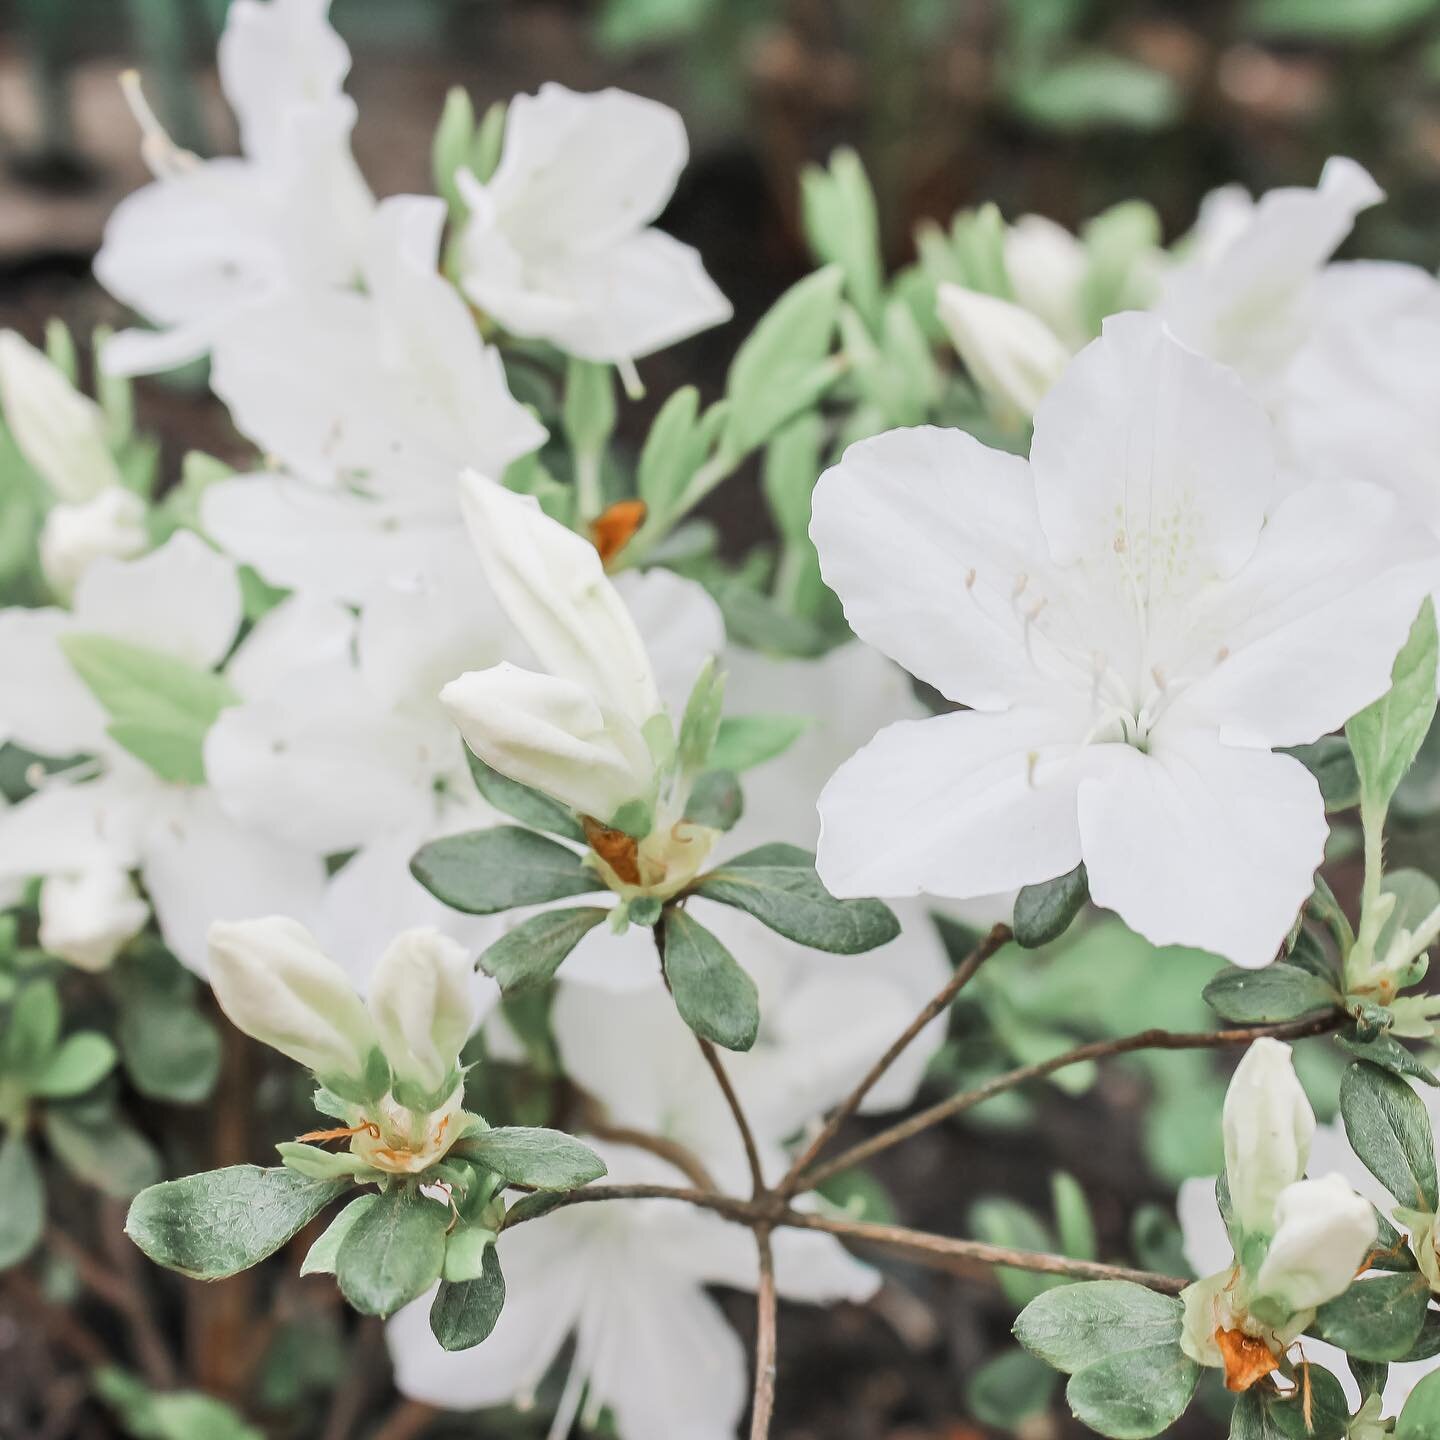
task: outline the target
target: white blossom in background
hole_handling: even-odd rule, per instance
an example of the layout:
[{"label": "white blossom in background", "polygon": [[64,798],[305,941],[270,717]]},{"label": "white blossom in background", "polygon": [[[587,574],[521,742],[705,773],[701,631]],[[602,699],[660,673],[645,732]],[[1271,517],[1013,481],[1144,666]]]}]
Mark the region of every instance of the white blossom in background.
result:
[{"label": "white blossom in background", "polygon": [[349,141],[357,112],[341,88],[349,66],[349,52],[327,22],[328,0],[239,0],[230,7],[219,53],[221,85],[239,124],[243,156],[204,161],[173,146],[146,107],[131,76],[130,93],[142,126],[142,150],[156,180],[122,201],[111,214],[95,264],[95,276],[108,291],[155,326],[155,331],[125,331],[110,340],[101,361],[112,373],[133,374],[169,369],[204,355],[229,323],[247,307],[298,286],[349,287],[358,275],[366,220],[373,202],[350,154]]},{"label": "white blossom in background", "polygon": [[[47,922],[53,936],[93,926],[98,891],[82,877],[139,870],[162,934],[184,963],[203,973],[206,928],[217,915],[238,918],[279,909],[306,915],[322,894],[325,870],[319,854],[285,846],[226,817],[208,786],[167,781],[108,735],[109,716],[67,659],[60,643],[67,635],[108,635],[207,672],[227,659],[241,620],[241,595],[233,564],[187,532],[179,532],[159,550],[137,561],[97,560],[80,580],[71,610],[11,608],[0,612],[0,664],[12,681],[0,696],[0,736],[43,755],[89,757],[73,768],[45,778],[34,795],[0,813],[0,877],[47,876]],[[225,667],[226,678],[238,696],[261,694],[285,674],[314,664],[344,641],[331,616],[298,599],[285,602],[256,627]]]},{"label": "white blossom in background", "polygon": [[[1177,1213],[1182,1229],[1186,1259],[1194,1272],[1204,1277],[1223,1270],[1233,1261],[1231,1243],[1215,1199],[1215,1179],[1195,1178],[1182,1183],[1177,1198]],[[1339,1119],[1316,1127],[1309,1149],[1309,1168],[1334,1178],[1340,1177],[1348,1188],[1387,1214],[1394,1208],[1394,1201],[1353,1152]],[[1389,1365],[1383,1396],[1383,1414],[1397,1415],[1417,1382],[1440,1366],[1440,1356],[1427,1360]],[[1359,1390],[1340,1349],[1307,1336],[1299,1342],[1307,1359],[1329,1370],[1342,1384],[1352,1409],[1360,1404]],[[1417,1090],[1436,1123],[1436,1108],[1430,1087],[1416,1086]]]},{"label": "white blossom in background", "polygon": [[938,293],[938,314],[970,375],[985,395],[1002,410],[1023,418],[1031,415],[1066,367],[1073,352],[1040,317],[1019,304],[955,284],[941,284]]},{"label": "white blossom in background", "polygon": [[589,360],[627,364],[730,318],[732,308],[706,273],[697,251],[654,228],[688,158],[688,144],[681,116],[660,103],[614,89],[583,95],[549,82],[535,96],[519,95],[509,103],[503,148],[497,169],[486,184],[464,170],[456,177],[470,212],[460,242],[461,284],[474,303],[515,335],[550,341],[565,352]]},{"label": "white blossom in background", "polygon": [[42,883],[39,899],[39,940],[43,949],[80,969],[97,972],[108,968],[122,947],[143,929],[150,916],[150,906],[140,897],[129,874],[124,869],[99,863],[75,873],[53,873]]},{"label": "white blossom in background", "polygon": [[[568,1339],[576,1343],[551,1435],[567,1435],[578,1415],[591,1424],[607,1408],[626,1440],[730,1440],[749,1389],[745,1350],[703,1288],[712,1283],[753,1290],[758,1278],[755,1244],[748,1231],[692,1207],[657,1201],[582,1204],[502,1232],[497,1251],[507,1282],[507,1301],[493,1334],[475,1351],[447,1355],[430,1334],[424,1299],[402,1311],[386,1327],[397,1386],[409,1397],[454,1410],[509,1403],[528,1404]],[[562,982],[552,1022],[564,1068],[602,1110],[607,1124],[638,1127],[691,1147],[723,1187],[745,1184],[745,1161],[709,1070],[664,992],[607,996]],[[800,1098],[775,1067],[804,1071],[817,1055],[779,1040],[784,1028],[763,1035],[750,1055],[725,1057],[745,1099],[773,1180],[782,1161],[780,1145],[800,1121],[786,1102]],[[828,1236],[790,1230],[773,1235],[777,1288],[788,1299],[823,1304],[867,1299],[879,1278]],[[589,1140],[617,1183],[691,1184],[685,1172],[647,1152],[611,1142]],[[820,1093],[806,1090],[802,1104],[808,1116],[841,1097],[844,1081]],[[851,1008],[851,1026],[868,1023]]]},{"label": "white blossom in background", "polygon": [[1153,316],[1126,315],[1107,322],[1104,336],[1082,352],[1037,412],[1030,462],[990,450],[962,432],[927,428],[891,432],[857,444],[817,484],[812,529],[824,572],[856,633],[970,711],[889,726],[837,772],[821,797],[820,876],[835,894],[977,896],[1055,877],[1086,861],[1092,896],[1155,944],[1188,944],[1254,967],[1270,961],[1310,890],[1328,831],[1317,783],[1299,762],[1272,750],[1325,735],[1388,688],[1392,661],[1437,573],[1430,547],[1387,492],[1362,484],[1312,484],[1278,501],[1271,425],[1232,373],[1182,347]]},{"label": "white blossom in background", "polygon": [[[363,987],[388,936],[415,926],[436,926],[478,950],[500,935],[499,920],[462,914],[437,902],[409,873],[409,858],[424,842],[497,822],[500,817],[479,797],[469,775],[462,746],[437,696],[441,686],[458,668],[515,653],[516,641],[475,565],[448,564],[438,554],[426,580],[376,588],[358,619],[334,606],[346,638],[324,662],[299,670],[222,714],[205,739],[205,768],[219,805],[232,819],[289,847],[317,854],[350,855],[330,880],[310,923],[327,949],[352,969],[352,979]],[[494,1003],[495,987],[483,978],[475,983]]]},{"label": "white blossom in background", "polygon": [[370,219],[363,254],[363,293],[312,288],[256,306],[227,329],[214,350],[213,385],[238,427],[285,471],[227,479],[208,488],[202,501],[205,529],[231,553],[278,585],[359,600],[370,586],[398,575],[423,575],[436,552],[461,536],[455,477],[468,466],[496,474],[543,443],[547,432],[534,415],[511,396],[499,352],[483,342],[464,299],[438,271],[445,203],[432,197],[400,196],[381,202]]},{"label": "white blossom in background", "polygon": [[[1224,1117],[1226,1172],[1233,1218],[1220,1266],[1186,1289],[1182,1347],[1197,1363],[1225,1370],[1228,1388],[1243,1391],[1262,1377],[1264,1358],[1274,1364],[1313,1321],[1317,1307],[1345,1292],[1377,1238],[1375,1209],[1339,1172],[1305,1179],[1315,1127],[1314,1116],[1294,1073],[1290,1046],[1265,1037],[1252,1044],[1237,1069],[1226,1098]],[[1253,1359],[1249,1341],[1264,1347]]]}]

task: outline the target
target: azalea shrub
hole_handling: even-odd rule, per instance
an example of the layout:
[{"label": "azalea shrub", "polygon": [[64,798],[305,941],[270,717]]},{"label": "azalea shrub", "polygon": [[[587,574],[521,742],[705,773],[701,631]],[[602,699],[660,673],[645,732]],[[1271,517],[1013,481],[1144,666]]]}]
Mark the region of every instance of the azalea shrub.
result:
[{"label": "azalea shrub", "polygon": [[[367,1316],[409,1407],[384,1435],[414,1434],[437,1411],[539,1406],[552,1440],[583,1430],[640,1440],[766,1437],[786,1364],[778,1301],[866,1304],[893,1261],[995,1271],[1018,1342],[960,1380],[975,1418],[1018,1435],[1061,1400],[1088,1430],[1118,1439],[1166,1434],[1189,1411],[1238,1440],[1440,1436],[1440,1214],[1428,953],[1440,936],[1440,883],[1386,847],[1439,808],[1434,591],[1440,588],[1440,282],[1409,265],[1332,259],[1358,213],[1385,198],[1359,163],[1333,158],[1312,188],[1216,192],[1173,244],[1143,199],[1101,213],[1080,231],[982,206],[920,231],[914,263],[888,271],[866,171],[848,150],[803,175],[803,219],[816,264],[735,345],[722,392],[647,393],[648,357],[731,316],[699,253],[655,227],[688,157],[682,117],[641,96],[547,86],[483,108],[452,92],[433,137],[435,194],[374,197],[350,155],[349,55],[318,0],[233,0],[218,57],[241,154],[204,161],[174,145],[126,78],[151,181],[113,212],[94,273],[137,320],[121,333],[1,335],[0,647],[0,1267],[90,1366],[95,1392],[133,1436],[240,1437],[316,1385],[299,1300],[325,1288],[332,1341]],[[868,1167],[878,1156],[962,1115],[975,1152],[1057,1090],[1098,1108],[1097,1068],[1116,1064],[1144,1085],[1146,1160],[1176,1200],[1140,1209],[1117,1244],[1072,1175],[1044,1175],[1054,1214],[996,1195],[936,1234],[892,1223]],[[135,419],[132,379],[185,368],[204,375],[254,453],[240,470],[197,452],[172,471]],[[223,1324],[222,1281],[256,1268],[278,1298],[261,1339],[219,1329],[223,1380],[175,1365],[164,1310],[181,1293],[198,1328]],[[758,475],[773,540],[735,555],[700,507],[739,473]],[[134,1340],[117,1358],[60,1320],[64,1273],[118,1313]],[[756,1321],[742,1342],[707,1287],[754,1292]],[[274,1148],[255,1152],[226,1116],[253,1110]],[[616,439],[626,405],[654,414],[638,448]],[[1360,884],[1330,884],[1349,855]]]}]

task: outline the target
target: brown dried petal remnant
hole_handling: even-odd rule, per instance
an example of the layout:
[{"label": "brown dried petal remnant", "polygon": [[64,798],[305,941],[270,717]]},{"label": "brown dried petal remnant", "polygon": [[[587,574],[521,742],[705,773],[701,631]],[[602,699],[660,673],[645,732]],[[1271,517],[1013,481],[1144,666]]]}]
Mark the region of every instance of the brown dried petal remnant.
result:
[{"label": "brown dried petal remnant", "polygon": [[611,505],[593,521],[590,528],[592,540],[606,568],[620,554],[646,518],[647,508],[644,501],[637,499],[626,499]]},{"label": "brown dried petal remnant", "polygon": [[607,827],[587,815],[582,821],[586,841],[599,858],[604,861],[624,884],[638,886],[642,884],[638,861],[638,842],[632,837],[619,830]]},{"label": "brown dried petal remnant", "polygon": [[1262,1340],[1238,1330],[1216,1329],[1215,1340],[1224,1360],[1226,1389],[1238,1393],[1246,1391],[1270,1374],[1276,1367],[1276,1358],[1267,1344]]}]

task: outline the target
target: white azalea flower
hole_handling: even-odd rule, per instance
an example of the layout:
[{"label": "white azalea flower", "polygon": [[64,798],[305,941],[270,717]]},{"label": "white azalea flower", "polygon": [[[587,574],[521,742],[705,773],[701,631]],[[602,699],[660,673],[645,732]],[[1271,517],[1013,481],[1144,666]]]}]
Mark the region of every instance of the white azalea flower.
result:
[{"label": "white azalea flower", "polygon": [[1021,416],[1030,416],[1068,364],[1072,353],[1045,321],[1020,304],[951,284],[942,284],[938,293],[938,314],[974,382],[999,409]]},{"label": "white azalea flower", "polygon": [[1231,1079],[1224,1102],[1223,1127],[1226,1167],[1236,1219],[1248,1230],[1265,1230],[1271,1225],[1279,1195],[1305,1176],[1315,1124],[1314,1114],[1294,1071],[1290,1046],[1270,1038],[1260,1038],[1250,1046]]},{"label": "white azalea flower", "polygon": [[1252,203],[1237,187],[1228,187],[1203,206],[1188,258],[1169,272],[1155,309],[1183,342],[1238,371],[1267,404],[1282,407],[1288,368],[1309,337],[1318,312],[1317,283],[1332,254],[1350,230],[1358,213],[1383,199],[1383,193],[1367,172],[1353,160],[1338,156],[1327,161],[1317,188],[1276,188]]},{"label": "white azalea flower", "polygon": [[131,374],[167,369],[204,355],[228,323],[252,304],[298,286],[347,287],[357,277],[365,219],[373,202],[348,149],[356,108],[339,90],[350,61],[342,41],[328,26],[324,0],[251,0],[231,7],[220,49],[221,83],[240,124],[244,157],[202,161],[172,145],[136,97],[145,133],[144,153],[157,179],[119,204],[108,221],[94,270],[103,287],[158,327],[157,332],[125,331],[107,345],[101,361],[112,373]]},{"label": "white azalea flower", "polygon": [[614,89],[584,96],[552,83],[509,102],[503,151],[495,174],[484,184],[463,170],[457,178],[471,214],[461,239],[462,285],[475,303],[515,334],[550,341],[568,353],[593,361],[631,362],[730,318],[731,308],[706,273],[696,251],[651,227],[672,193],[689,151],[682,119],[668,106]]},{"label": "white azalea flower", "polygon": [[[93,869],[139,870],[165,940],[185,963],[203,974],[206,928],[217,915],[238,918],[279,910],[305,915],[320,897],[325,872],[319,855],[282,845],[223,816],[207,786],[166,781],[109,737],[107,713],[66,659],[60,643],[67,635],[109,635],[208,671],[226,659],[241,620],[241,598],[234,565],[183,530],[152,554],[136,561],[97,560],[79,581],[72,609],[0,610],[0,663],[13,682],[0,697],[0,734],[40,754],[90,756],[77,769],[50,777],[33,796],[0,813],[0,877],[67,876]],[[340,639],[330,615],[294,598],[264,618],[231,660],[225,675],[240,696],[260,693],[286,672],[318,663]]]},{"label": "white azalea flower", "polygon": [[[435,197],[397,196],[381,202],[368,223],[362,261],[363,292],[314,289],[255,307],[228,328],[216,345],[212,384],[242,432],[299,478],[365,490],[374,482],[401,481],[411,488],[443,487],[452,496],[455,477],[467,464],[495,473],[544,442],[546,432],[533,415],[510,396],[499,352],[483,342],[464,300],[437,269],[446,205]],[[228,483],[243,491],[244,479]]]},{"label": "white azalea flower", "polygon": [[[327,886],[313,926],[327,950],[355,969],[351,978],[363,987],[379,957],[384,937],[418,926],[434,926],[473,948],[482,948],[500,934],[499,920],[463,915],[437,902],[409,873],[408,860],[423,843],[440,836],[492,823],[498,818],[474,790],[460,742],[436,695],[442,683],[463,665],[499,659],[515,649],[513,636],[475,568],[437,556],[428,581],[376,588],[358,620],[344,616],[344,642],[321,664],[296,672],[223,713],[206,737],[205,762],[210,783],[225,813],[288,846],[319,855],[354,852]],[[488,1006],[499,995],[492,983],[481,980],[477,994]]]},{"label": "white azalea flower", "polygon": [[975,896],[1059,876],[1085,860],[1093,896],[1155,944],[1192,944],[1251,967],[1269,962],[1310,890],[1327,832],[1320,792],[1304,766],[1272,749],[1317,739],[1378,696],[1437,567],[1390,495],[1364,484],[1311,485],[1277,503],[1270,425],[1232,374],[1184,348],[1151,316],[1116,316],[1048,395],[1036,417],[1031,462],[989,450],[963,433],[928,428],[893,432],[857,444],[817,485],[812,526],[824,572],[858,634],[971,711],[891,726],[838,771],[821,798],[820,874],[834,894]]},{"label": "white azalea flower", "polygon": [[1081,295],[1090,263],[1084,245],[1067,229],[1046,217],[1027,213],[1006,228],[1002,248],[1005,270],[1017,303],[1043,322],[1069,349],[1078,349],[1089,338]]}]

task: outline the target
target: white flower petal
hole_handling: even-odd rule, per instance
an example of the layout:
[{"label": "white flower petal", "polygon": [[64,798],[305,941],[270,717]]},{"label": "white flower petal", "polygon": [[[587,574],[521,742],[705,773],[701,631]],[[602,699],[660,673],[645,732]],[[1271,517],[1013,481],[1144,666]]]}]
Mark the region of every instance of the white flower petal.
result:
[{"label": "white flower petal", "polygon": [[675,718],[681,716],[698,672],[706,657],[720,656],[725,644],[725,623],[718,605],[701,584],[659,567],[642,572],[628,570],[615,578],[614,585],[634,620],[650,660],[661,701]]},{"label": "white flower petal", "polygon": [[[816,485],[811,527],[825,579],[840,597],[855,633],[952,699],[983,709],[997,709],[1022,698],[1047,695],[1056,687],[1026,650],[1027,617],[1043,599],[1052,611],[1063,608],[1049,596],[1061,586],[1048,559],[1028,467],[1023,460],[991,450],[961,431],[925,427],[893,431],[852,445]],[[1089,690],[1083,676],[1074,684]]]},{"label": "white flower petal", "polygon": [[1122,764],[1126,746],[1081,744],[1086,724],[1084,712],[1018,710],[1004,714],[960,713],[891,725],[836,772],[819,799],[822,827],[817,863],[821,879],[836,896],[929,894],[966,899],[1065,874],[1082,858],[1076,808],[1077,788],[1087,776],[1107,777]]},{"label": "white flower petal", "polygon": [[1272,960],[1311,890],[1328,832],[1318,786],[1304,766],[1290,757],[1228,746],[1201,732],[1187,732],[1156,744],[1148,755],[1129,747],[1110,747],[1120,759],[1103,778],[1080,784],[1079,827],[1092,897],[1155,945],[1180,944],[1207,950],[1245,967],[1260,967]]},{"label": "white flower petal", "polygon": [[63,756],[91,752],[104,744],[103,735],[110,718],[69,663],[58,641],[77,628],[71,615],[55,608],[28,609],[17,606],[0,610],[0,671],[6,679],[0,689],[0,740],[11,740],[41,755]]},{"label": "white flower petal", "polygon": [[203,669],[213,668],[227,655],[242,619],[242,598],[234,563],[211,548],[190,531],[179,530],[157,551],[136,560],[123,561],[105,556],[93,562],[77,586],[73,608],[77,630],[102,632],[164,653]]}]

